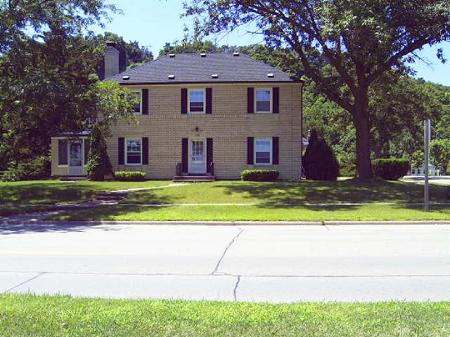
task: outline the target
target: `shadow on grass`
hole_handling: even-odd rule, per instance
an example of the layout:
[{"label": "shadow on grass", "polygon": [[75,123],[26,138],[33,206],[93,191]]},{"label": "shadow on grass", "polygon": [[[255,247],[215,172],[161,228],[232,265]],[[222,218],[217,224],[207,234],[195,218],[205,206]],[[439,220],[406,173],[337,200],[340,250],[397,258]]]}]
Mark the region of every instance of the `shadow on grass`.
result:
[{"label": "shadow on grass", "polygon": [[[67,206],[60,208],[60,213],[55,213],[55,211],[50,211],[42,218],[50,217],[50,219],[61,214],[61,221],[38,221],[32,221],[26,219],[27,215],[19,215],[18,218],[12,220],[4,219],[0,219],[0,235],[11,234],[21,234],[33,232],[82,232],[89,229],[96,228],[104,230],[120,230],[120,227],[110,227],[94,223],[92,224],[76,222],[78,219],[89,220],[94,220],[99,218],[107,220],[111,216],[129,213],[144,207],[128,206],[118,204],[116,205],[81,206],[77,207],[73,206]],[[153,192],[145,191],[154,204],[163,204],[174,203],[170,197],[156,196]],[[71,214],[77,214],[73,219]],[[23,222],[19,219],[23,217]],[[66,222],[75,220],[75,222]]]},{"label": "shadow on grass", "polygon": [[[242,182],[238,184],[219,184],[215,186],[224,189],[228,195],[241,194],[250,199],[256,199],[260,201],[259,207],[282,208],[286,208],[290,206],[300,206],[311,209],[323,209],[323,205],[317,206],[308,204],[334,204],[332,209],[353,209],[359,205],[348,205],[348,203],[396,203],[403,204],[406,208],[409,203],[419,203],[423,201],[423,187],[420,185],[396,181],[387,181],[376,178],[368,181],[362,181],[355,179],[331,182],[311,181],[285,182],[287,181],[261,183],[249,182]],[[430,191],[432,200],[446,202],[446,186],[433,186]]]},{"label": "shadow on grass", "polygon": [[84,201],[94,198],[96,194],[100,192],[95,190],[92,186],[74,183],[65,182],[49,181],[47,182],[43,181],[41,182],[28,182],[25,184],[15,183],[0,185],[0,204],[12,203],[16,204],[27,203],[52,204],[54,203]]}]

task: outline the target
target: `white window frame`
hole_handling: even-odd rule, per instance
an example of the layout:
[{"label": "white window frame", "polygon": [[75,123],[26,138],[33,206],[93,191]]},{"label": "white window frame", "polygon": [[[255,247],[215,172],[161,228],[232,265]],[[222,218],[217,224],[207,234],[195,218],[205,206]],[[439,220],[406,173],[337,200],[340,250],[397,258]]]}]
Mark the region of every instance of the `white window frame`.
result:
[{"label": "white window frame", "polygon": [[136,115],[142,115],[143,111],[143,90],[141,89],[131,89],[133,90],[129,90],[133,93],[139,93],[140,95],[140,112],[135,112],[133,107],[133,113]]},{"label": "white window frame", "polygon": [[[268,113],[273,113],[273,88],[255,88],[254,102],[255,112],[256,113],[263,113],[261,114]],[[269,91],[270,95],[270,107],[269,111],[258,111],[257,106],[257,91],[264,91]]]},{"label": "white window frame", "polygon": [[[268,138],[254,138],[254,165],[256,165],[267,166],[272,165],[273,159],[273,139],[270,137],[266,137]],[[259,141],[263,140],[266,141],[268,140],[270,144],[270,159],[269,163],[258,163],[256,159],[257,159],[256,155],[257,151],[256,147],[256,143],[259,139]]]},{"label": "white window frame", "polygon": [[[124,148],[125,157],[125,165],[130,166],[142,166],[143,145],[142,138],[125,138],[125,145],[124,143],[125,149]],[[140,148],[140,162],[138,163],[128,163],[128,145],[127,147],[128,141],[139,141],[141,145]]]},{"label": "white window frame", "polygon": [[[206,114],[206,88],[189,88],[188,91],[188,98],[187,102],[188,106],[188,113],[191,114]],[[190,94],[194,91],[199,91],[203,92],[203,110],[201,111],[191,111],[191,104],[190,106],[191,101]]]}]

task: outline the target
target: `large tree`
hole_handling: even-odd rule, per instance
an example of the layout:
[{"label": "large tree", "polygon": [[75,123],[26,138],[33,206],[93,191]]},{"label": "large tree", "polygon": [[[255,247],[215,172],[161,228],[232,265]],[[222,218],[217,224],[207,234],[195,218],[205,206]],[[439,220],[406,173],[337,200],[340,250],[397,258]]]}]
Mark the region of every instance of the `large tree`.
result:
[{"label": "large tree", "polygon": [[27,162],[38,156],[47,156],[51,136],[59,132],[86,130],[89,121],[99,120],[99,115],[105,116],[105,106],[108,113],[104,123],[115,120],[123,115],[121,108],[127,103],[123,101],[124,91],[111,84],[100,84],[95,73],[95,67],[102,58],[101,48],[93,42],[93,35],[83,36],[90,25],[94,23],[99,23],[109,9],[115,10],[104,4],[103,0],[13,0],[0,2],[0,169],[5,169],[9,162]]},{"label": "large tree", "polygon": [[[408,1],[388,0],[269,0],[191,0],[186,6],[186,14],[201,17],[203,21],[203,26],[206,33],[216,33],[250,23],[255,22],[258,31],[263,34],[268,45],[289,47],[294,51],[297,61],[302,64],[304,74],[313,81],[326,96],[350,114],[356,130],[356,154],[358,175],[362,178],[372,178],[370,154],[370,121],[372,114],[369,108],[369,90],[373,83],[389,70],[401,67],[404,63],[413,62],[418,56],[414,53],[425,45],[432,45],[444,40],[450,40],[450,2],[446,0],[412,0]],[[443,60],[442,50],[436,55]]]}]

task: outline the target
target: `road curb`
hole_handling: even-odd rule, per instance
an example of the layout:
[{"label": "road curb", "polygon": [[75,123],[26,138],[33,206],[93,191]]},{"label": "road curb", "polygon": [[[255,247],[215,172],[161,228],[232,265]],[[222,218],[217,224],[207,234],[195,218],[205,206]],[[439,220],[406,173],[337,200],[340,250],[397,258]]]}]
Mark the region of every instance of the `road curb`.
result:
[{"label": "road curb", "polygon": [[74,221],[52,220],[35,220],[24,223],[24,221],[0,221],[0,225],[47,225],[93,226],[100,225],[152,225],[156,226],[160,225],[171,226],[335,226],[358,225],[450,225],[450,221],[445,220],[427,221]]}]

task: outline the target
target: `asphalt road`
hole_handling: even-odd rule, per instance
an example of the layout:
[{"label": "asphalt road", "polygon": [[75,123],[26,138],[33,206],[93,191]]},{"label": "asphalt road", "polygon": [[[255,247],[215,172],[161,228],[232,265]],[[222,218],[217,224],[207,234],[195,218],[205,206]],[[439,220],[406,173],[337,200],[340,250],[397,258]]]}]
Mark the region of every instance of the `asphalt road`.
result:
[{"label": "asphalt road", "polygon": [[20,225],[11,227],[0,227],[0,292],[31,292],[39,294],[70,294],[76,296],[126,298],[161,298],[282,302],[313,301],[375,301],[398,300],[415,301],[434,300],[450,300],[450,225],[359,225],[337,226],[238,226],[114,225],[80,226]]}]

